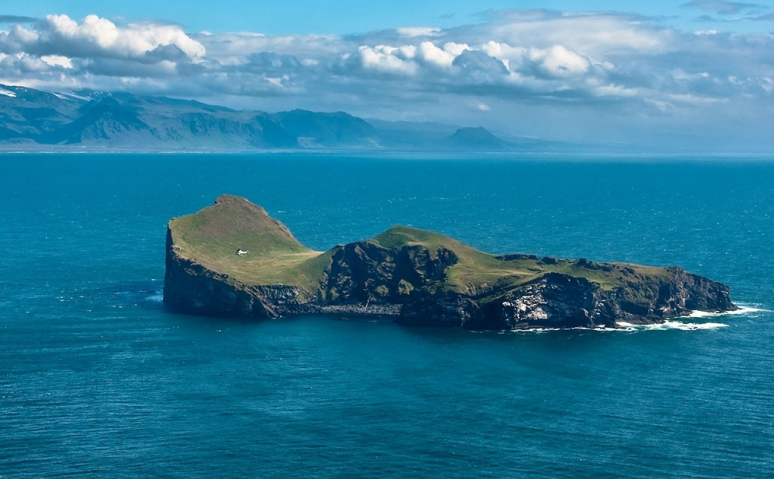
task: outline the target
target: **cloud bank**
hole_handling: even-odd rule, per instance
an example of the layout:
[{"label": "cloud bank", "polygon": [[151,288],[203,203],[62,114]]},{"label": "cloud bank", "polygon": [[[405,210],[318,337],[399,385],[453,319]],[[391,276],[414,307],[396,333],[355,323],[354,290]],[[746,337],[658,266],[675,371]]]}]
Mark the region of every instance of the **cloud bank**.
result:
[{"label": "cloud bank", "polygon": [[[753,139],[771,126],[771,104],[774,93],[774,36],[770,34],[737,34],[676,31],[651,18],[615,13],[571,13],[514,10],[488,13],[483,23],[447,29],[411,26],[353,36],[321,35],[271,36],[248,32],[224,34],[186,33],[182,26],[149,22],[119,25],[93,14],[77,21],[65,15],[49,15],[41,20],[4,18],[10,26],[0,33],[0,82],[56,90],[90,88],[185,97],[273,111],[297,107],[322,110],[346,110],[355,114],[395,119],[460,121],[465,118],[503,131],[555,138],[613,138],[646,140],[679,131],[690,139],[729,130]],[[725,15],[757,8],[755,4],[704,1],[686,5]],[[629,123],[628,129],[620,126],[622,119]]]},{"label": "cloud bank", "polygon": [[724,1],[700,1],[699,0],[689,2],[683,5],[683,7],[694,8],[714,12],[721,15],[731,15],[740,13],[751,10],[758,10],[764,8],[760,5],[751,3],[744,3]]}]

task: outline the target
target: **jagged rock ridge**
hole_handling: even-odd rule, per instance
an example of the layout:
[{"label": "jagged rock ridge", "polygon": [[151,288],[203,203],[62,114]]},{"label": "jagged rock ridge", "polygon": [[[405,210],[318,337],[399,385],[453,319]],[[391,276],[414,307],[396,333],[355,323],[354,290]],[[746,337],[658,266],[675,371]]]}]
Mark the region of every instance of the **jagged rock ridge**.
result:
[{"label": "jagged rock ridge", "polygon": [[301,245],[284,226],[259,207],[242,198],[223,195],[213,205],[193,215],[176,218],[168,223],[164,303],[177,310],[193,314],[256,318],[268,318],[304,314],[374,315],[394,317],[398,323],[409,326],[441,326],[504,330],[536,328],[613,327],[620,321],[631,323],[657,323],[695,311],[729,311],[737,308],[731,303],[728,286],[686,272],[680,267],[656,268],[625,264],[597,263],[582,259],[575,261],[529,255],[489,255],[440,234],[399,225],[372,239],[335,247],[326,252],[315,252]]}]

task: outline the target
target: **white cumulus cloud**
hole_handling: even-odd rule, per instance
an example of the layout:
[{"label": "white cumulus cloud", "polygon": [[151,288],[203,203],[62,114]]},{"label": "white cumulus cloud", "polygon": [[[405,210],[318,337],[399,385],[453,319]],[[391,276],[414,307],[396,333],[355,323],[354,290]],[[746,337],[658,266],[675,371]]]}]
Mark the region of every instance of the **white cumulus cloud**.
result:
[{"label": "white cumulus cloud", "polygon": [[531,48],[527,54],[529,60],[539,65],[543,70],[551,75],[558,76],[565,76],[582,74],[588,71],[590,63],[587,59],[568,49],[562,45],[555,45],[547,49]]},{"label": "white cumulus cloud", "polygon": [[115,57],[138,57],[152,52],[162,47],[176,47],[192,61],[199,62],[206,56],[206,50],[202,44],[192,39],[178,26],[147,23],[136,23],[123,27],[119,27],[109,20],[93,15],[86,16],[80,23],[64,15],[48,15],[36,26],[37,30],[28,29],[16,24],[8,34],[0,34],[0,46],[3,50],[55,56],[76,57],[110,56]]},{"label": "white cumulus cloud", "polygon": [[408,52],[413,55],[413,49],[406,47],[400,48],[382,45],[378,45],[374,47],[362,46],[358,49],[358,55],[364,68],[376,70],[385,73],[389,73],[405,75],[412,75],[416,73],[418,68],[417,64],[409,60],[406,54]]}]

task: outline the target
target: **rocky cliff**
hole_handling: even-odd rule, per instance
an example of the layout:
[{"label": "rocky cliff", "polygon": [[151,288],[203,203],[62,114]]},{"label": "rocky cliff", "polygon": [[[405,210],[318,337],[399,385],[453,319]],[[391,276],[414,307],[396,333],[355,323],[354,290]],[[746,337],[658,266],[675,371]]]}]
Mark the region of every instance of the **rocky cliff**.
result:
[{"label": "rocky cliff", "polygon": [[193,215],[171,220],[167,232],[164,301],[171,308],[190,314],[255,318],[269,318],[305,314],[374,315],[393,317],[398,323],[409,326],[437,326],[505,330],[537,328],[615,327],[617,322],[656,323],[696,311],[734,311],[727,286],[686,272],[678,267],[654,268],[635,265],[595,263],[584,259],[574,261],[517,254],[500,256],[488,255],[437,233],[397,226],[370,240],[335,247],[326,252],[314,252],[299,244],[282,224],[269,217],[264,210],[239,197],[221,196],[213,206]]}]

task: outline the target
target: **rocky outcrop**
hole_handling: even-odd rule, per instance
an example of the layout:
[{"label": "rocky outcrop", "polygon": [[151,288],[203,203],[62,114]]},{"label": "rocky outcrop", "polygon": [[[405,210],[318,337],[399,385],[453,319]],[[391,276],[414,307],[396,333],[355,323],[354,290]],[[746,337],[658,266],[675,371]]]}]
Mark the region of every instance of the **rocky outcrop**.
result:
[{"label": "rocky outcrop", "polygon": [[726,286],[686,272],[680,268],[670,268],[671,277],[658,280],[637,275],[625,286],[607,291],[593,281],[552,272],[495,298],[482,298],[452,291],[435,290],[427,287],[443,279],[444,271],[457,260],[453,252],[444,249],[435,253],[419,247],[409,247],[393,251],[367,243],[355,243],[343,247],[334,254],[319,289],[314,296],[294,286],[249,286],[176,255],[170,243],[168,250],[164,295],[167,305],[183,312],[203,315],[260,318],[275,318],[288,315],[319,314],[395,316],[398,323],[409,326],[433,326],[504,330],[538,328],[613,327],[620,321],[638,324],[653,323],[688,314],[693,310],[726,311],[735,309]]},{"label": "rocky outcrop", "polygon": [[[681,268],[647,268],[628,265],[597,263],[583,259],[572,261],[526,255],[488,256],[439,235],[400,227],[372,240],[337,246],[329,252],[315,257],[314,267],[303,262],[301,271],[308,276],[319,268],[318,280],[305,284],[249,284],[207,266],[183,253],[170,226],[167,233],[164,301],[171,308],[189,314],[254,318],[270,318],[306,314],[331,314],[345,316],[386,316],[405,326],[457,327],[480,330],[511,330],[537,328],[615,327],[620,322],[640,324],[657,323],[698,310],[723,312],[735,309],[726,285],[686,272]],[[295,248],[295,240],[282,224],[273,220],[261,210],[254,215],[265,220],[265,228],[284,233],[278,236],[286,246]],[[467,267],[465,280],[480,274],[477,280],[461,285],[459,278],[452,282],[449,274],[461,265]],[[504,268],[510,268],[515,274],[502,276],[496,281],[483,280]],[[528,275],[524,281],[514,275],[519,272]],[[221,204],[234,203],[239,204],[227,197]]]},{"label": "rocky outcrop", "polygon": [[402,304],[407,300],[411,292],[443,280],[446,269],[456,263],[457,258],[453,251],[442,249],[433,252],[420,246],[408,246],[395,250],[388,249],[369,242],[358,242],[343,246],[334,253],[330,265],[325,271],[324,277],[321,287],[321,299],[323,303],[335,305],[350,304]]},{"label": "rocky outcrop", "polygon": [[478,302],[466,295],[453,292],[440,292],[418,291],[413,293],[401,309],[400,316],[395,320],[400,324],[407,326],[460,327],[471,329],[504,329],[502,328],[479,328],[471,327],[475,324],[483,324],[482,318],[483,314]]},{"label": "rocky outcrop", "polygon": [[258,318],[274,318],[283,316],[315,313],[365,316],[399,316],[403,302],[407,301],[412,291],[442,280],[448,267],[456,262],[456,255],[447,249],[431,253],[427,248],[409,247],[394,251],[366,242],[353,243],[337,249],[324,273],[319,289],[313,294],[296,286],[274,285],[257,286],[245,284],[225,274],[220,274],[181,255],[173,241],[172,232],[168,228],[166,251],[166,269],[164,289],[164,301],[169,307],[185,313],[214,316]]},{"label": "rocky outcrop", "polygon": [[658,280],[642,276],[634,277],[627,285],[607,291],[598,284],[586,279],[557,273],[550,273],[493,299],[480,299],[456,293],[428,294],[421,292],[412,295],[403,307],[398,322],[405,325],[424,326],[452,326],[480,330],[508,330],[538,328],[615,327],[618,322],[638,324],[660,323],[668,319],[689,314],[693,311],[730,311],[737,308],[731,303],[728,286],[686,272],[680,268],[668,268],[672,276]]},{"label": "rocky outcrop", "polygon": [[730,311],[736,309],[730,299],[729,287],[686,272],[680,268],[668,268],[671,277],[656,278],[639,275],[631,279],[626,285],[610,290],[605,290],[597,284],[586,279],[551,273],[506,294],[488,303],[479,319],[481,323],[469,323],[464,326],[481,329],[522,329],[536,327],[615,327],[617,322],[639,324],[658,323],[673,318],[689,314],[694,310],[711,311]]}]

